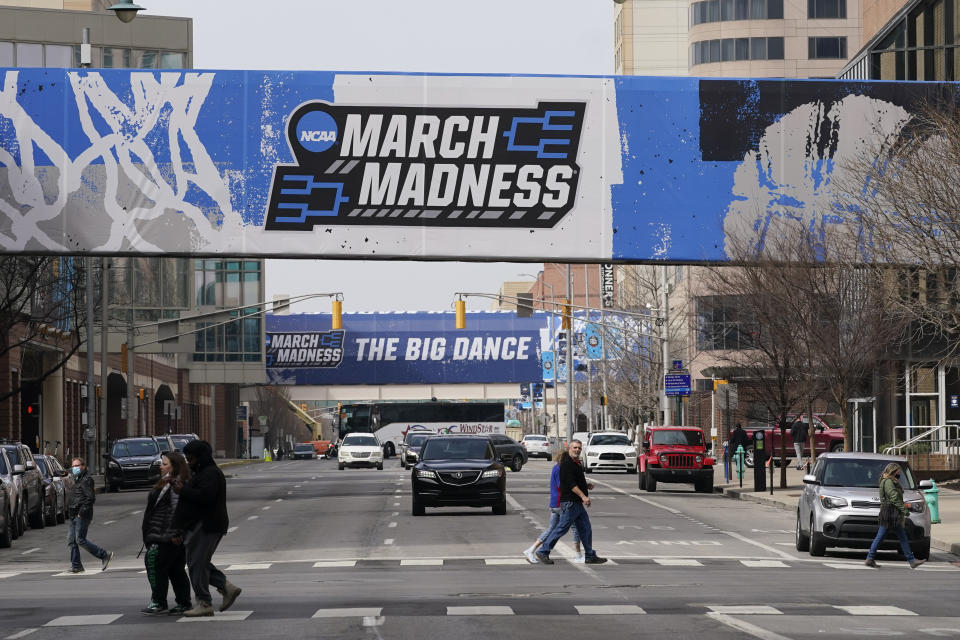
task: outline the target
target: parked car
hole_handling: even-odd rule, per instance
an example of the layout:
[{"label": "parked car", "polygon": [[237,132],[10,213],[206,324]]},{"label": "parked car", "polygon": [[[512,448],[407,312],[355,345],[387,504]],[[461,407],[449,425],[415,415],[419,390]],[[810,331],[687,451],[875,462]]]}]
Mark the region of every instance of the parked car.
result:
[{"label": "parked car", "polygon": [[24,503],[26,507],[27,519],[31,528],[40,529],[44,527],[43,514],[43,482],[41,474],[34,460],[33,455],[27,445],[20,443],[14,444],[2,444],[0,447],[7,451],[8,456],[14,465],[21,465],[25,468],[21,479]]},{"label": "parked car", "polygon": [[0,479],[0,548],[9,548],[14,538],[14,529],[13,512],[10,505],[10,498],[3,481]]},{"label": "parked car", "polygon": [[156,439],[151,436],[136,437],[120,439],[114,442],[108,454],[103,454],[107,462],[105,477],[105,485],[110,492],[117,492],[121,487],[151,486],[159,480],[160,474],[161,450]]},{"label": "parked car", "polygon": [[497,458],[515,472],[519,472],[528,459],[528,454],[525,448],[508,436],[497,434],[491,434],[488,437],[494,446]]},{"label": "parked car", "polygon": [[581,457],[585,473],[607,470],[622,470],[630,474],[636,474],[638,466],[637,449],[625,433],[612,431],[592,432],[584,445]]},{"label": "parked car", "polygon": [[356,467],[360,466],[375,467],[382,471],[384,453],[381,445],[373,433],[365,433],[355,432],[345,435],[338,449],[338,467],[340,471],[347,467]]},{"label": "parked car", "polygon": [[48,459],[50,456],[36,453],[33,457],[41,474],[43,485],[43,518],[45,526],[53,526],[63,521],[58,517],[66,505],[66,498],[62,494],[63,489],[62,484],[53,482],[55,473]]},{"label": "parked car", "polygon": [[714,459],[708,455],[706,441],[702,428],[691,426],[661,426],[647,428],[644,433],[640,451],[638,455],[639,477],[639,488],[651,492],[655,491],[659,482],[684,483],[693,483],[697,492],[713,493]]},{"label": "parked car", "polygon": [[491,438],[471,435],[437,436],[427,439],[421,451],[420,460],[413,466],[411,475],[412,497],[412,516],[424,516],[425,507],[465,506],[474,507],[491,507],[494,514],[501,515],[506,514],[506,474]]},{"label": "parked car", "polygon": [[[897,462],[902,468],[900,482],[904,490],[903,497],[910,510],[905,527],[912,551],[918,559],[929,558],[931,538],[931,519],[922,491],[933,486],[929,481],[916,483],[906,458],[872,453],[841,453],[825,453],[818,458],[812,473],[803,477],[804,487],[798,501],[795,539],[797,551],[808,551],[813,556],[823,556],[829,547],[868,549],[878,532],[880,507],[879,480],[884,468],[891,462]],[[899,540],[895,532],[889,530],[881,544],[881,549],[899,548]]]},{"label": "parked car", "polygon": [[401,446],[400,459],[401,467],[405,469],[416,464],[419,459],[420,452],[425,441],[430,437],[435,434],[431,431],[408,431]]},{"label": "parked car", "polygon": [[535,456],[544,457],[549,460],[552,456],[553,450],[551,444],[545,435],[528,434],[523,437],[520,444],[524,447],[527,452],[528,458]]},{"label": "parked car", "polygon": [[[814,413],[814,445],[817,456],[827,452],[843,452],[843,429],[831,426],[818,415]],[[766,438],[772,438],[772,449],[775,461],[779,464],[785,464],[795,457],[795,453],[789,427],[786,434],[786,449],[787,457],[783,460],[779,459],[781,448],[781,429],[771,424],[754,424],[749,425],[745,430],[751,439],[756,430],[766,430]],[[754,463],[753,451],[748,447],[743,458],[746,466],[752,468]],[[791,425],[795,422],[807,422],[807,415],[787,415]],[[809,438],[804,447],[804,456],[810,456]]]},{"label": "parked car", "polygon": [[0,448],[0,483],[6,496],[12,522],[12,539],[16,539],[23,535],[27,527],[27,520],[25,502],[23,496],[23,488],[22,477],[24,470],[21,464],[15,464],[13,459],[4,448]]},{"label": "parked car", "polygon": [[176,450],[182,452],[185,445],[190,441],[198,439],[198,435],[191,433],[187,434],[169,434],[170,439],[171,439]]},{"label": "parked car", "polygon": [[317,455],[313,444],[309,442],[305,443],[301,443],[295,444],[290,455],[291,459],[316,459]]},{"label": "parked car", "polygon": [[58,484],[62,487],[62,493],[65,498],[62,511],[58,516],[58,521],[62,523],[67,519],[69,502],[72,494],[75,483],[74,477],[70,470],[65,468],[55,456],[48,456],[49,464],[56,473],[53,478],[54,482]]}]

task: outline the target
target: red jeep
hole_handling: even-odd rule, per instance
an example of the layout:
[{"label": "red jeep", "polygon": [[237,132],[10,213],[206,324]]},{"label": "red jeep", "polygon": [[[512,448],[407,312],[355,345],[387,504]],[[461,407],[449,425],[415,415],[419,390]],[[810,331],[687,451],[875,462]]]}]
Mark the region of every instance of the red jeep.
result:
[{"label": "red jeep", "polygon": [[713,493],[714,459],[708,456],[704,434],[700,428],[689,426],[661,426],[659,427],[648,427],[645,431],[641,449],[638,455],[639,488],[651,492],[655,491],[658,482],[684,483],[693,483],[697,492]]},{"label": "red jeep", "polygon": [[[816,454],[843,451],[843,429],[832,427],[818,415],[814,413],[814,445]],[[757,430],[765,430],[769,439],[772,431],[773,454],[774,460],[778,465],[785,464],[796,456],[789,427],[786,432],[786,460],[782,462],[779,458],[781,450],[781,430],[770,424],[749,425],[745,430],[751,439]],[[753,451],[748,448],[745,452],[744,461],[747,467],[753,468]],[[788,415],[788,422],[806,422],[806,415]],[[809,437],[804,446],[804,455],[810,457]]]}]

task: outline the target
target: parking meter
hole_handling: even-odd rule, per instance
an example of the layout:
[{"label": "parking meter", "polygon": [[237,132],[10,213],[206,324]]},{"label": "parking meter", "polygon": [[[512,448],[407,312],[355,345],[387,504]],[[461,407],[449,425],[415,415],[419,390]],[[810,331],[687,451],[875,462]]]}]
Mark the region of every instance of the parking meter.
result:
[{"label": "parking meter", "polygon": [[765,491],[766,487],[765,465],[767,457],[765,435],[764,430],[756,430],[753,435],[751,445],[753,447],[754,467],[754,491],[758,492]]}]

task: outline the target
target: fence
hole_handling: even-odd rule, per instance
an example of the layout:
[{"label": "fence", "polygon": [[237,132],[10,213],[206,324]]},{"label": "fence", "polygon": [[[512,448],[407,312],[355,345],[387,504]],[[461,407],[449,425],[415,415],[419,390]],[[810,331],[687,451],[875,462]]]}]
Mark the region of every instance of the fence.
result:
[{"label": "fence", "polygon": [[893,430],[895,443],[882,449],[884,454],[906,456],[912,469],[934,472],[939,472],[945,475],[960,471],[960,425],[950,424],[935,426],[895,426]]}]

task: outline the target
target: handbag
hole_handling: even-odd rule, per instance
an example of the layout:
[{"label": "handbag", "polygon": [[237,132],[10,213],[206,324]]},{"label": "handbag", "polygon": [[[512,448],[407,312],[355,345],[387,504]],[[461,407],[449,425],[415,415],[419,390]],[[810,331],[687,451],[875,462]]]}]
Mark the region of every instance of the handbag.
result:
[{"label": "handbag", "polygon": [[901,514],[898,508],[893,503],[887,502],[883,502],[881,506],[879,517],[879,525],[889,529],[901,526]]}]

